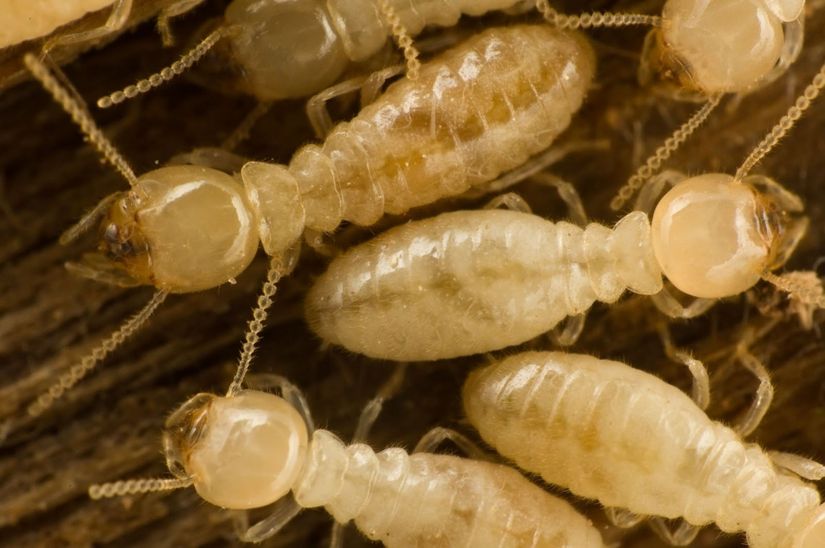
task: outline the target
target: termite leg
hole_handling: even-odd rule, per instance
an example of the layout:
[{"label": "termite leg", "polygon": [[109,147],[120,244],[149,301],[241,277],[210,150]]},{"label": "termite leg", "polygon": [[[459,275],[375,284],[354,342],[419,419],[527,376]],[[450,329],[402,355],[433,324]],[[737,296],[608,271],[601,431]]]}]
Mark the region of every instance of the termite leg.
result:
[{"label": "termite leg", "polygon": [[243,142],[248,138],[253,127],[260,119],[268,113],[271,108],[273,103],[270,101],[262,101],[257,103],[255,107],[246,115],[238,125],[221,144],[221,148],[228,151],[233,151]]},{"label": "termite leg", "polygon": [[360,91],[360,102],[362,110],[366,106],[374,102],[382,92],[383,87],[388,80],[402,74],[405,70],[405,66],[400,64],[395,64],[371,73],[366,79],[363,84]]},{"label": "termite leg", "polygon": [[709,376],[706,368],[702,362],[694,358],[684,351],[675,347],[673,343],[670,331],[664,322],[659,322],[657,328],[658,333],[667,356],[675,362],[684,364],[690,372],[693,380],[692,385],[692,399],[700,409],[706,410],[709,404],[710,398]]},{"label": "termite leg", "polygon": [[267,539],[276,534],[294,518],[300,512],[301,508],[290,493],[280,499],[271,506],[272,512],[269,516],[251,526],[248,525],[248,519],[246,511],[233,514],[234,529],[237,536],[242,542],[257,543]]},{"label": "termite leg", "polygon": [[586,320],[587,313],[583,313],[573,316],[569,316],[562,321],[559,325],[549,332],[549,336],[552,342],[556,345],[564,347],[573,345],[578,339],[583,331]]},{"label": "termite leg", "polygon": [[170,24],[171,19],[188,12],[204,2],[204,0],[180,0],[162,9],[157,19],[157,29],[161,37],[164,47],[169,47],[173,46],[175,41]]},{"label": "termite leg", "polygon": [[398,392],[405,378],[407,365],[406,363],[400,363],[395,367],[395,371],[379,390],[375,397],[370,400],[364,408],[361,413],[353,436],[352,443],[362,443],[366,441],[369,433],[377,418],[383,408],[384,403]]},{"label": "termite leg", "polygon": [[794,473],[802,478],[812,481],[819,481],[825,478],[825,465],[811,459],[796,454],[776,451],[771,451],[767,453],[775,465],[779,467]]},{"label": "termite leg", "polygon": [[588,221],[584,206],[578,193],[574,186],[570,183],[552,174],[542,172],[533,176],[531,180],[541,185],[548,186],[556,189],[560,197],[568,207],[568,212],[570,220],[575,224],[584,228]]},{"label": "termite leg", "polygon": [[519,195],[513,192],[510,192],[496,197],[489,201],[482,209],[496,209],[502,207],[506,209],[517,211],[524,213],[532,213],[532,209],[528,203]]},{"label": "termite leg", "polygon": [[252,389],[262,391],[276,390],[280,392],[281,397],[296,409],[306,423],[308,432],[314,431],[314,425],[309,406],[302,391],[284,377],[276,374],[267,373],[249,374],[246,382],[247,386]]},{"label": "termite leg", "polygon": [[194,165],[207,167],[228,173],[238,173],[244,164],[248,162],[248,159],[222,148],[210,147],[199,147],[185,153],[177,154],[168,161],[166,165]]},{"label": "termite leg", "polygon": [[124,27],[131,13],[132,9],[133,0],[116,0],[112,5],[112,9],[106,22],[101,26],[87,31],[64,35],[58,35],[48,40],[42,47],[42,53],[44,57],[55,47],[95,40],[110,34],[116,32]]},{"label": "termite leg", "polygon": [[645,519],[645,517],[622,508],[605,507],[604,512],[610,523],[617,527],[624,529],[629,529],[635,527]]},{"label": "termite leg", "polygon": [[736,352],[736,357],[741,364],[756,377],[759,383],[752,405],[738,421],[732,426],[733,430],[739,433],[742,437],[746,437],[754,431],[762,421],[772,402],[774,394],[774,390],[769,373],[762,362],[751,353],[748,348],[752,338],[752,334],[746,334],[737,345]]},{"label": "termite leg", "polygon": [[690,524],[683,520],[677,520],[678,525],[674,528],[670,527],[665,519],[660,517],[655,517],[650,520],[650,528],[665,542],[674,546],[685,546],[690,544],[695,539],[702,527],[697,526]]},{"label": "termite leg", "polygon": [[472,459],[477,460],[489,461],[493,460],[491,456],[474,442],[462,434],[454,430],[442,427],[435,427],[429,431],[422,437],[414,448],[413,453],[426,452],[433,452],[443,443],[449,440],[465,454]]},{"label": "termite leg", "polygon": [[539,173],[573,153],[586,151],[603,150],[609,150],[609,142],[605,140],[591,140],[587,141],[574,141],[552,146],[527,160],[524,164],[502,175],[496,179],[464,194],[468,198],[473,198],[483,194],[500,192],[526,179]]},{"label": "termite leg", "polygon": [[649,217],[655,208],[661,195],[665,193],[668,188],[676,185],[680,182],[685,179],[684,174],[673,170],[664,170],[647,181],[640,190],[633,209],[646,213]]},{"label": "termite leg", "polygon": [[371,99],[375,98],[386,80],[402,72],[404,67],[399,65],[385,68],[369,75],[356,76],[334,85],[312,96],[306,103],[306,114],[317,137],[322,140],[327,136],[333,127],[333,123],[327,107],[328,102],[338,97],[361,90],[362,92],[361,100],[363,105],[365,98],[363,94],[366,88],[370,89]]},{"label": "termite leg", "polygon": [[651,299],[656,308],[666,315],[672,318],[687,319],[702,315],[714,305],[716,301],[712,299],[700,298],[691,298],[689,305],[684,305],[671,293],[666,284],[659,293],[651,296]]}]

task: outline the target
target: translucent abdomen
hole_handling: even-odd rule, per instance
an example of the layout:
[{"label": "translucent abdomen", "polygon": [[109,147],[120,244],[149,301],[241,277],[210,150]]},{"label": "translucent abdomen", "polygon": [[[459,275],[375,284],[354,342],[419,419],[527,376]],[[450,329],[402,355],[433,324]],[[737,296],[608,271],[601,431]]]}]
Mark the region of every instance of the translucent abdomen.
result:
[{"label": "translucent abdomen", "polygon": [[584,312],[597,300],[614,302],[627,287],[642,293],[656,293],[661,287],[661,277],[652,255],[647,217],[640,213],[629,214],[613,229],[592,223],[585,229],[564,222],[552,223],[534,215],[502,210],[455,212],[397,227],[335,259],[306,297],[306,320],[323,339],[369,356],[404,361],[434,360],[485,352],[524,342],[549,330],[567,316]]},{"label": "translucent abdomen", "polygon": [[600,535],[592,525],[565,502],[543,491],[509,467],[450,456],[421,453],[410,455],[398,447],[376,454],[368,446],[360,444],[347,446],[328,432],[321,430],[314,433],[305,474],[294,492],[297,502],[305,507],[325,506],[337,521],[344,523],[353,520],[360,530],[372,540],[379,540],[389,547],[464,547],[477,546],[594,548],[602,546]]},{"label": "translucent abdomen", "polygon": [[463,393],[466,415],[488,443],[526,470],[540,474],[547,482],[568,488],[576,495],[596,499],[606,506],[626,508],[635,513],[685,519],[696,526],[714,522],[726,532],[746,531],[752,547],[778,547],[807,520],[820,501],[816,490],[793,475],[779,473],[759,446],[744,443],[734,431],[708,418],[683,392],[655,377],[624,364],[583,355],[535,352],[516,355],[470,374]]},{"label": "translucent abdomen", "polygon": [[343,219],[362,225],[374,224],[385,212],[396,214],[478,186],[519,165],[538,152],[546,149],[568,124],[580,106],[594,74],[595,64],[592,49],[580,36],[541,25],[489,29],[421,66],[419,79],[396,82],[378,100],[361,111],[351,122],[338,124],[322,145],[307,145],[296,154],[288,169],[298,182],[307,213],[306,226],[318,230],[333,231]]}]

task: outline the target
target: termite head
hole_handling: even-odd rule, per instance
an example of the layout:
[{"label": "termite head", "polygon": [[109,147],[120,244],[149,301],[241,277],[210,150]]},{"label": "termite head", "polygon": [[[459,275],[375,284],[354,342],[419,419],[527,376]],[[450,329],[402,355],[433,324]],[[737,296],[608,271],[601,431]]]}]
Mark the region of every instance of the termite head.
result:
[{"label": "termite head", "polygon": [[114,200],[103,220],[101,228],[100,254],[89,259],[97,265],[108,264],[108,269],[120,272],[122,278],[136,284],[149,284],[168,291],[181,293],[202,290],[218,286],[232,279],[246,268],[255,255],[258,239],[253,218],[242,187],[234,178],[220,171],[197,166],[172,166],[158,169],[141,176],[132,190]]},{"label": "termite head", "polygon": [[784,42],[782,22],[761,0],[716,0],[712,1],[682,0],[668,0],[663,9],[661,29],[654,29],[646,41],[640,73],[641,80],[655,79],[664,82],[678,94],[685,92],[699,96],[732,92],[744,92],[760,84],[776,66],[782,53]]},{"label": "termite head", "polygon": [[164,433],[164,447],[168,467],[173,474],[182,479],[190,479],[199,495],[212,504],[231,509],[247,509],[261,507],[273,503],[288,493],[300,477],[307,456],[308,436],[306,424],[298,412],[282,398],[269,393],[248,390],[231,397],[222,397],[204,393],[196,395],[180,407],[166,422]]},{"label": "termite head", "polygon": [[652,241],[655,254],[663,273],[680,290],[695,297],[720,298],[736,295],[755,285],[766,271],[783,265],[806,230],[807,219],[793,219],[790,214],[801,210],[800,200],[774,182],[763,177],[749,177],[740,182],[729,175],[716,173],[689,178],[676,185],[658,203],[652,218]]},{"label": "termite head", "polygon": [[262,99],[272,100],[303,97],[317,93],[335,82],[347,66],[348,60],[341,39],[335,29],[325,2],[321,0],[234,0],[227,9],[225,17],[232,54],[243,75],[246,91]]}]

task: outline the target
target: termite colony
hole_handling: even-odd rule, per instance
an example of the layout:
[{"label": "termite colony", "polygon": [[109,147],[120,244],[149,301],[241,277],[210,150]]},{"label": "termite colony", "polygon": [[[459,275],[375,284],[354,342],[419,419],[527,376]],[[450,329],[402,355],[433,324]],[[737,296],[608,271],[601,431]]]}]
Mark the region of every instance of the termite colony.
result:
[{"label": "termite colony", "polygon": [[[815,271],[822,252],[822,98],[801,99],[805,113],[757,167],[748,155],[783,116],[825,61],[825,12],[817,2],[718,0],[716,19],[750,14],[767,29],[761,65],[747,83],[713,82],[708,70],[747,80],[748,68],[723,56],[692,71],[667,38],[701,50],[716,42],[678,35],[679,20],[701,19],[686,2],[488,2],[424,2],[418,12],[399,2],[281,2],[270,16],[290,21],[261,32],[255,1],[155,2],[140,5],[140,19],[159,15],[159,34],[148,24],[119,38],[65,65],[66,79],[49,60],[68,61],[47,17],[30,34],[11,35],[0,68],[0,221],[4,235],[0,335],[4,372],[0,396],[0,537],[14,545],[205,545],[264,538],[274,546],[367,545],[355,528],[331,528],[328,514],[389,545],[634,546],[693,541],[693,546],[823,546],[817,483],[821,468],[799,456],[825,460],[825,350],[819,337]],[[666,188],[688,177],[703,198],[716,194],[715,211],[689,213],[683,225],[711,227],[683,235],[669,216],[691,193],[643,190],[615,212],[618,189],[654,180]],[[225,60],[292,46],[306,54],[269,74],[223,65]],[[730,277],[696,248],[734,240],[748,279]],[[104,0],[59,20],[68,23],[93,10],[72,32],[87,31],[115,18]],[[33,74],[82,126],[93,145],[81,142],[63,110],[34,82],[10,88],[23,72]],[[86,214],[88,232],[59,247],[57,237]],[[123,290],[66,273],[64,263],[85,276],[126,285],[155,285]],[[245,447],[227,466],[224,434]],[[309,96],[337,83],[327,101],[309,100],[310,122],[303,108]],[[129,322],[145,324],[133,337],[110,336]],[[243,386],[237,372],[239,341],[250,375]],[[209,163],[209,167],[165,167],[174,159]],[[120,95],[111,90],[158,72]],[[289,91],[267,93],[288,74]],[[279,35],[277,44],[255,46],[266,34]],[[196,208],[177,198],[195,189]],[[90,123],[101,126],[105,140],[89,133]],[[95,148],[117,168],[101,167]],[[736,45],[756,39],[745,28]],[[187,486],[171,494],[138,493]],[[360,78],[384,66],[381,78]],[[797,48],[803,20],[806,46]]]}]

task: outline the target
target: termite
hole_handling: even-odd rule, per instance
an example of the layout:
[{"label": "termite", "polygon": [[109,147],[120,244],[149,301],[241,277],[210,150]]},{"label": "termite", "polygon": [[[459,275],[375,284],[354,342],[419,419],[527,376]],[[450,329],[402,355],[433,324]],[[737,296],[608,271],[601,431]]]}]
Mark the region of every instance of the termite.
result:
[{"label": "termite", "polygon": [[[411,455],[401,448],[389,448],[377,454],[363,442],[347,445],[327,430],[315,429],[307,405],[299,390],[280,376],[267,375],[269,388],[279,388],[283,397],[261,390],[244,390],[234,383],[226,397],[201,392],[182,405],[166,422],[163,442],[167,465],[176,478],[131,480],[91,486],[89,493],[93,499],[175,489],[192,485],[203,500],[224,508],[243,510],[273,505],[271,515],[240,534],[243,541],[259,542],[277,533],[303,508],[324,507],[340,525],[352,521],[369,538],[389,546],[485,546],[598,548],[604,546],[596,528],[567,503],[540,489],[509,466],[426,452],[441,441],[427,435]],[[365,432],[378,413],[364,412],[356,432]],[[367,406],[380,407],[381,395]]]},{"label": "termite", "polygon": [[[709,418],[686,394],[656,377],[619,362],[557,352],[530,352],[515,355],[470,373],[462,392],[466,415],[485,441],[524,469],[538,474],[549,483],[569,488],[575,495],[598,500],[606,506],[626,508],[635,514],[685,520],[696,527],[714,523],[724,532],[744,532],[752,548],[813,548],[825,545],[825,508],[815,487],[799,478],[822,479],[825,467],[796,455],[780,454],[775,460],[757,445],[745,443],[738,432]],[[687,527],[674,539],[684,544],[697,530]]]},{"label": "termite", "polygon": [[[33,54],[25,57],[26,66],[71,116],[103,157],[120,171],[132,190],[108,196],[61,240],[70,240],[102,218],[100,253],[89,255],[75,268],[95,279],[121,285],[153,284],[158,291],[150,304],[72,369],[27,409],[31,418],[40,415],[148,318],[167,294],[205,290],[231,281],[251,263],[260,241],[272,261],[252,322],[256,326],[244,346],[244,360],[250,359],[279,279],[293,269],[301,236],[306,231],[333,232],[343,220],[369,226],[386,213],[398,213],[473,189],[485,189],[503,172],[519,167],[533,155],[545,150],[566,127],[583,100],[596,68],[590,45],[578,35],[540,25],[522,25],[484,31],[422,65],[417,80],[401,79],[351,121],[337,125],[322,145],[306,145],[295,154],[289,166],[248,161],[240,171],[240,180],[219,170],[193,165],[162,167],[138,177],[84,109]],[[548,156],[546,151],[530,161],[542,163]]]},{"label": "termite", "polygon": [[561,14],[551,7],[547,0],[536,0],[536,5],[547,21],[561,28],[614,27],[632,25],[650,25],[654,27],[646,38],[639,74],[642,81],[654,80],[670,94],[678,98],[708,101],[671,136],[637,171],[611,202],[612,209],[619,210],[644,183],[708,116],[721,100],[723,93],[745,94],[769,84],[783,74],[799,55],[803,43],[804,0],[666,0],[660,16],[625,13],[591,13],[577,16]]},{"label": "termite", "polygon": [[[688,178],[668,171],[650,181],[636,203],[639,209],[624,216],[612,229],[594,222],[583,228],[566,222],[553,223],[524,211],[485,210],[452,212],[394,228],[336,258],[307,294],[306,307],[307,322],[324,340],[371,357],[403,361],[437,360],[491,351],[529,340],[551,329],[568,316],[574,317],[576,334],[585,313],[595,301],[613,303],[627,290],[653,296],[654,304],[671,317],[692,317],[705,311],[718,299],[741,294],[763,278],[803,300],[814,294],[796,278],[771,273],[785,263],[808,228],[801,200],[767,176],[748,176],[748,172],[784,136],[825,85],[825,65],[801,96],[740,167],[735,175],[711,173]],[[548,181],[560,188],[582,223],[584,212],[572,185],[555,179]],[[678,289],[696,300],[683,307],[663,284],[663,275]],[[647,213],[666,184],[674,185],[657,204],[650,221]]]},{"label": "termite", "polygon": [[[100,99],[97,104],[102,108],[107,108],[152,89],[182,73],[224,39],[227,47],[221,52],[226,75],[236,75],[238,82],[224,82],[227,87],[241,91],[264,101],[306,97],[324,91],[338,80],[351,63],[364,61],[378,52],[392,35],[403,51],[413,77],[418,69],[417,53],[410,39],[428,26],[452,27],[463,14],[477,16],[496,10],[504,10],[522,4],[525,0],[267,0],[233,0],[228,6],[220,25],[191,50],[170,66],[136,83]],[[188,9],[203,1],[188,0]]]}]

